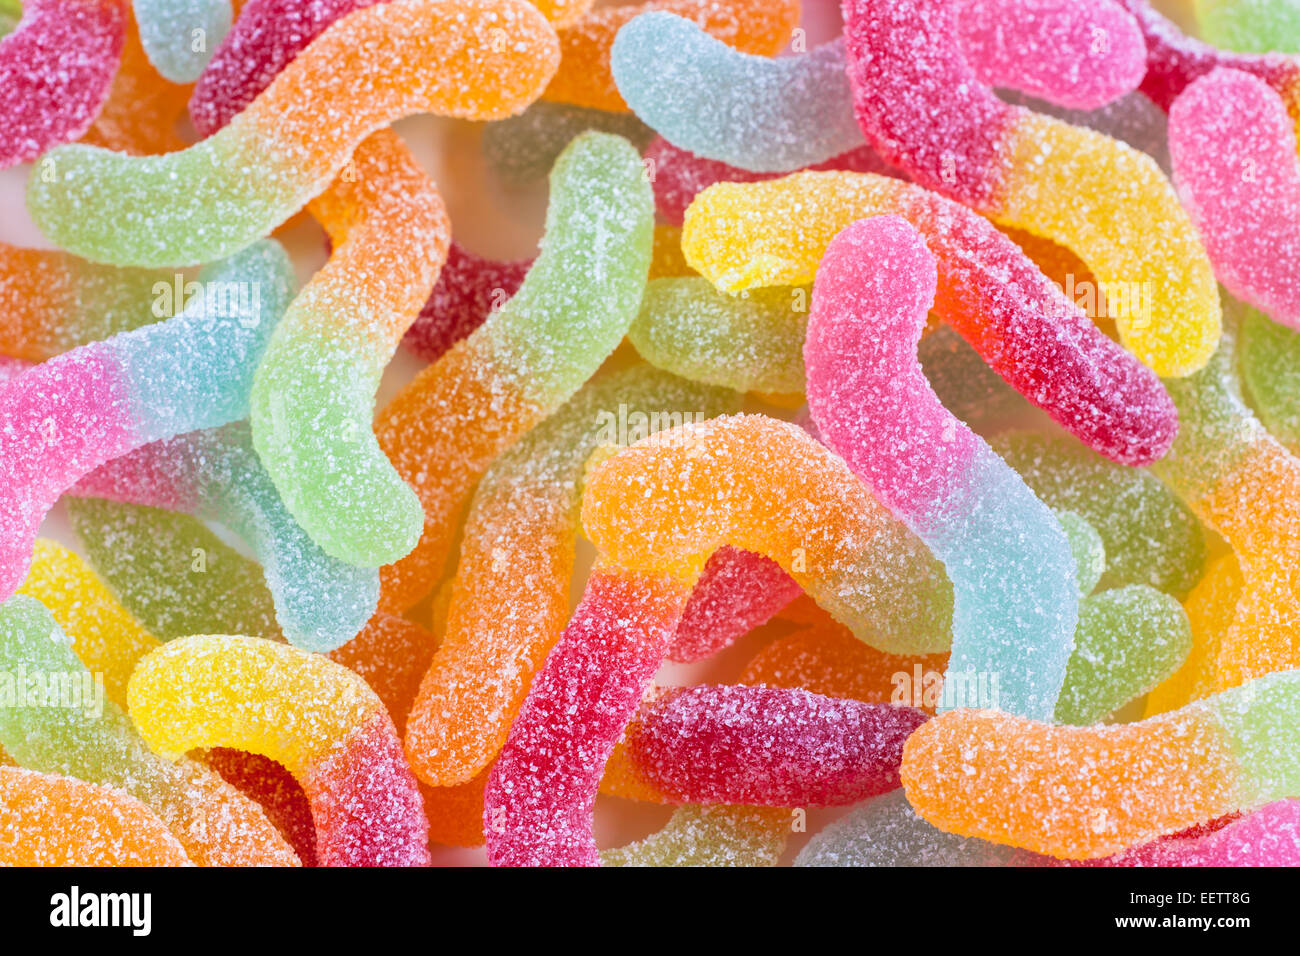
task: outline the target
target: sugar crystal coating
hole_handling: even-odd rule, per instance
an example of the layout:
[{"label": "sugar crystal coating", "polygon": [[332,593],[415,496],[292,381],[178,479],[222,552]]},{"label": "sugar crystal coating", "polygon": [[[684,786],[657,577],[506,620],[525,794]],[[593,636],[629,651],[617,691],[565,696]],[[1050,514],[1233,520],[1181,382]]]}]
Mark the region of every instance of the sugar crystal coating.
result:
[{"label": "sugar crystal coating", "polygon": [[230,27],[233,14],[231,0],[131,0],[143,47],[150,61],[162,76],[174,83],[181,84],[193,82],[201,74]]}]

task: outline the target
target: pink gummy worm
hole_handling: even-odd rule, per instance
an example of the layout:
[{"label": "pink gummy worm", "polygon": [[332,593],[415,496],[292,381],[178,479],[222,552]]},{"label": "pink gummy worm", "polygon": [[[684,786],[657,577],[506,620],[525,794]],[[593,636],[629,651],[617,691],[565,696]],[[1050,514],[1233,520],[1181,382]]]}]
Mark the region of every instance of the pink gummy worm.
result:
[{"label": "pink gummy worm", "polygon": [[[651,177],[658,211],[667,223],[674,226],[682,226],[685,210],[697,194],[717,182],[754,182],[777,178],[787,173],[767,173],[744,170],[720,161],[707,159],[675,146],[661,137],[656,137],[647,148],[644,155]],[[891,175],[902,175],[882,160],[876,152],[865,145],[808,168],[815,170],[843,170]]]},{"label": "pink gummy worm", "polygon": [[124,454],[139,443],[134,431],[127,381],[112,348],[96,342],[42,363],[0,385],[0,405],[6,416],[0,427],[0,486],[6,490],[0,497],[0,600],[7,599],[23,581],[30,562],[32,545],[39,525],[61,494],[88,472],[104,462]]},{"label": "pink gummy worm", "polygon": [[1150,866],[1214,867],[1219,866],[1300,866],[1300,799],[1289,799],[1268,804],[1207,834],[1170,836],[1100,859],[1088,861],[1071,861],[1070,865],[1137,867]]},{"label": "pink gummy worm", "polygon": [[20,375],[33,367],[33,363],[0,354],[0,383],[6,382]]},{"label": "pink gummy worm", "polygon": [[643,780],[671,801],[779,806],[844,806],[897,788],[904,741],[928,717],[914,708],[827,697],[799,689],[752,686],[705,686],[669,690],[652,702],[627,733],[628,752]]},{"label": "pink gummy worm", "polygon": [[452,241],[448,255],[429,298],[403,339],[403,344],[422,359],[434,363],[457,342],[466,337],[481,325],[491,313],[500,309],[518,290],[533,260],[499,261],[480,257]]},{"label": "pink gummy worm", "polygon": [[1219,67],[1228,67],[1258,76],[1283,96],[1293,97],[1295,87],[1300,78],[1300,64],[1294,56],[1274,53],[1256,54],[1225,51],[1183,34],[1178,27],[1154,10],[1146,0],[1121,0],[1136,19],[1143,32],[1147,50],[1147,72],[1139,89],[1162,108],[1168,110],[1182,91],[1195,80]]},{"label": "pink gummy worm", "polygon": [[1134,17],[1112,0],[955,0],[956,19],[962,51],[982,79],[991,86],[1012,88],[1060,105],[1082,109],[1096,109],[1138,88],[1146,70],[1146,50],[1142,31]]},{"label": "pink gummy worm", "polygon": [[594,804],[602,773],[619,737],[637,711],[643,695],[668,650],[687,595],[677,585],[636,577],[627,577],[597,569],[590,576],[583,597],[563,635],[537,676],[491,772],[484,797],[484,829],[489,860],[494,866],[595,866],[599,863],[593,829]]},{"label": "pink gummy worm", "polygon": [[677,628],[669,655],[672,660],[685,663],[702,660],[713,655],[756,627],[765,623],[803,592],[801,587],[776,562],[765,556],[730,546],[722,546],[711,555],[692,593]]},{"label": "pink gummy worm", "polygon": [[[883,502],[907,519],[916,519],[966,481],[979,439],[937,400],[916,357],[916,348],[938,284],[935,260],[917,231],[900,216],[888,215],[855,221],[837,235],[822,258],[815,281],[805,355],[809,407],[821,422],[833,420],[842,440],[854,447],[877,449],[879,453],[859,454],[851,464]],[[852,314],[852,322],[821,319],[846,313]]]},{"label": "pink gummy worm", "polygon": [[1300,171],[1294,127],[1281,97],[1262,79],[1236,70],[1219,68],[1189,85],[1170,108],[1169,142],[1176,187],[1201,235],[1218,279],[1237,297],[1263,310],[1277,321],[1300,329],[1300,276],[1295,269],[1300,257]]},{"label": "pink gummy worm", "polygon": [[376,4],[380,0],[249,0],[242,8],[237,19],[196,83],[189,105],[190,118],[200,135],[208,136],[220,129],[257,97],[294,58],[335,21],[353,12]]},{"label": "pink gummy worm", "polygon": [[197,489],[181,482],[172,460],[175,456],[174,448],[188,444],[185,435],[144,445],[103,464],[80,479],[68,492],[72,496],[104,499],[192,514],[200,505]]},{"label": "pink gummy worm", "polygon": [[31,160],[52,147],[78,139],[89,128],[106,99],[122,53],[127,21],[124,0],[24,0],[22,18],[14,31],[0,40],[0,90],[5,91],[0,111],[0,169]]}]

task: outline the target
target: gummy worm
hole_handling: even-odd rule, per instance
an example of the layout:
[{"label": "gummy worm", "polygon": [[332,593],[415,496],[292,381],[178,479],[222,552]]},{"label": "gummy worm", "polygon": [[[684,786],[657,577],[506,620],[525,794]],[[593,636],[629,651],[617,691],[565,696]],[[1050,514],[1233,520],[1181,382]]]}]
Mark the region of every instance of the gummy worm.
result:
[{"label": "gummy worm", "polygon": [[140,40],[150,62],[161,75],[173,83],[184,84],[194,82],[204,70],[210,58],[229,31],[233,15],[231,0],[132,0],[135,18],[138,24]]},{"label": "gummy worm", "polygon": [[253,375],[275,323],[283,312],[291,295],[292,269],[281,246],[266,240],[200,273],[200,289],[174,318],[66,352],[0,386],[0,406],[7,415],[0,446],[0,470],[9,491],[0,499],[0,595],[11,595],[26,572],[37,527],[59,496],[94,468],[155,440],[244,418]]},{"label": "gummy worm", "polygon": [[[417,785],[402,756],[400,740],[381,701],[362,679],[343,666],[308,652],[256,638],[229,636],[196,636],[171,642],[141,661],[131,679],[129,689],[130,714],[145,740],[160,754],[174,756],[201,746],[226,746],[262,754],[282,763],[303,784],[316,823],[318,859],[323,866],[428,865],[427,825]],[[184,695],[174,693],[176,685],[187,688]]]}]

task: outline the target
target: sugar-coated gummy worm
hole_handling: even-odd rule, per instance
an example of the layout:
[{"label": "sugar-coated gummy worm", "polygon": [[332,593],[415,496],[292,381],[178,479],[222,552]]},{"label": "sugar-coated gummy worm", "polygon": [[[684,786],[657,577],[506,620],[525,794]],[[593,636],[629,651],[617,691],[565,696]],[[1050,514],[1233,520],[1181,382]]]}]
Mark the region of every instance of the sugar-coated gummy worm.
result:
[{"label": "sugar-coated gummy worm", "polygon": [[1208,367],[1192,377],[1167,383],[1180,411],[1180,433],[1169,456],[1152,469],[1183,498],[1206,525],[1220,534],[1233,549],[1240,563],[1243,589],[1213,665],[1218,689],[1230,688],[1250,678],[1300,665],[1300,565],[1294,557],[1300,552],[1300,463],[1262,425],[1242,400],[1235,370],[1235,338],[1242,306],[1225,297],[1225,339]]},{"label": "sugar-coated gummy worm", "polygon": [[[929,547],[945,565],[954,588],[953,632],[944,706],[991,706],[1043,720],[1052,715],[1074,641],[1078,599],[1074,560],[1059,522],[988,445],[942,407],[926,381],[915,353],[937,285],[936,260],[917,231],[897,216],[881,216],[852,223],[831,242],[818,268],[804,353],[808,374],[808,406],[824,440]],[[960,674],[977,679],[986,692],[978,699],[949,694]]]},{"label": "sugar-coated gummy worm", "polygon": [[1220,331],[1220,315],[1210,263],[1192,225],[1170,185],[1151,158],[1098,133],[1001,102],[978,78],[956,45],[955,0],[848,0],[843,4],[848,68],[858,120],[870,143],[888,161],[903,168],[913,179],[996,220],[1051,239],[1074,250],[1085,261],[1112,303],[1122,342],[1135,356],[1161,376],[1184,376],[1201,368],[1215,349]]},{"label": "sugar-coated gummy worm", "polygon": [[200,289],[173,318],[63,353],[0,386],[0,404],[7,425],[0,441],[0,474],[7,488],[0,498],[0,595],[11,595],[26,572],[37,527],[60,494],[97,466],[151,442],[201,428],[213,427],[246,417],[253,375],[272,331],[291,297],[292,272],[283,248],[271,241],[262,241],[200,274]]},{"label": "sugar-coated gummy worm", "polygon": [[1195,0],[1197,34],[1208,43],[1234,51],[1261,53],[1273,52],[1300,53],[1300,7],[1292,0]]},{"label": "sugar-coated gummy worm", "polygon": [[536,677],[490,777],[485,796],[484,822],[490,861],[510,865],[597,863],[591,813],[603,768],[674,639],[677,623],[709,554],[727,543],[775,558],[817,600],[874,637],[945,639],[950,608],[932,562],[920,559],[914,542],[838,459],[797,426],[758,416],[738,416],[679,427],[672,443],[643,440],[605,460],[589,474],[583,500],[583,528],[603,556],[563,636]]},{"label": "sugar-coated gummy worm", "polygon": [[1193,835],[1174,835],[1107,857],[1087,862],[1099,866],[1174,866],[1187,867],[1300,866],[1300,800],[1288,799],[1267,804],[1208,833]]},{"label": "sugar-coated gummy worm", "polygon": [[191,83],[201,74],[230,27],[233,14],[231,0],[132,0],[134,14],[138,25],[140,40],[151,63],[163,77],[177,84]]},{"label": "sugar-coated gummy worm", "polygon": [[645,12],[662,11],[690,19],[719,41],[742,52],[773,57],[790,39],[799,22],[800,0],[648,0],[630,5],[604,7],[591,11],[559,31],[561,64],[542,97],[546,99],[612,111],[626,111],[628,107],[618,89],[611,68],[611,51],[621,27]]},{"label": "sugar-coated gummy worm", "polygon": [[511,722],[526,697],[531,679],[563,632],[568,613],[582,481],[588,460],[601,443],[624,444],[652,433],[667,441],[670,426],[737,410],[738,400],[719,389],[693,384],[641,365],[590,383],[496,460],[480,480],[467,516],[443,639],[424,678],[407,726],[405,745],[412,770],[425,782],[439,787],[466,782],[486,768],[504,744]]},{"label": "sugar-coated gummy worm", "polygon": [[1294,454],[1300,453],[1300,332],[1273,322],[1254,310],[1244,309],[1239,334],[1239,353],[1238,371],[1247,400],[1267,429]]},{"label": "sugar-coated gummy worm", "polygon": [[38,773],[14,767],[0,766],[0,830],[6,837],[0,844],[0,866],[44,867],[89,866],[193,866],[182,847],[158,816],[140,801],[121,790],[56,775]]},{"label": "sugar-coated gummy worm", "polygon": [[1190,84],[1169,109],[1169,138],[1176,186],[1203,239],[1217,277],[1234,296],[1257,307],[1279,322],[1300,329],[1300,281],[1291,267],[1300,255],[1300,169],[1294,124],[1281,97],[1262,79],[1240,71],[1219,68]]},{"label": "sugar-coated gummy worm", "polygon": [[[384,569],[382,606],[388,610],[404,610],[429,592],[441,579],[457,522],[471,488],[494,457],[572,396],[620,342],[636,314],[649,268],[653,228],[653,199],[639,155],[624,139],[589,132],[575,139],[555,163],[541,251],[516,294],[467,338],[418,375],[380,413],[374,425],[380,448],[419,497],[425,513],[424,533],[412,554]],[[362,521],[351,530],[356,541],[364,543],[371,531]]]},{"label": "sugar-coated gummy worm", "polygon": [[247,424],[240,422],[215,429],[196,431],[150,444],[102,465],[71,488],[72,495],[98,497],[181,511],[224,523],[246,541],[262,564],[265,578],[275,602],[276,616],[285,637],[297,646],[316,651],[329,651],[356,637],[375,611],[379,596],[378,569],[357,567],[324,553],[289,514],[253,448]]},{"label": "sugar-coated gummy worm", "polygon": [[[322,866],[428,865],[427,826],[417,785],[402,756],[400,741],[382,702],[358,675],[324,657],[256,638],[228,636],[196,636],[171,642],[141,661],[130,681],[130,715],[152,748],[171,757],[199,747],[227,746],[269,756],[290,770],[306,790],[316,824],[319,860]],[[171,690],[179,684],[187,689],[183,696]]]},{"label": "sugar-coated gummy worm", "polygon": [[522,185],[542,178],[549,172],[557,157],[574,137],[590,130],[622,136],[642,151],[655,135],[635,115],[539,100],[518,115],[489,124],[483,130],[481,148],[486,165],[507,185]]},{"label": "sugar-coated gummy worm", "polygon": [[173,764],[152,754],[119,707],[95,694],[96,681],[71,649],[70,642],[51,615],[37,600],[19,594],[0,606],[0,651],[6,672],[16,673],[19,667],[36,681],[61,675],[78,689],[74,707],[63,706],[61,698],[25,696],[21,706],[0,708],[0,742],[14,759],[29,769],[73,775],[85,780],[122,788],[151,808],[167,824],[193,861],[200,865],[298,865],[298,859],[257,804],[242,795],[204,765],[184,757]]},{"label": "sugar-coated gummy worm", "polygon": [[811,283],[819,260],[835,235],[857,218],[891,213],[902,217],[921,233],[940,264],[936,312],[962,334],[998,374],[1093,449],[1125,465],[1147,464],[1166,452],[1178,425],[1172,403],[1154,374],[1099,331],[1083,312],[1006,236],[972,211],[925,189],[887,177],[844,172],[806,172],[760,183],[718,183],[698,195],[687,211],[681,244],[689,264],[727,293],[763,286]]},{"label": "sugar-coated gummy worm", "polygon": [[740,686],[702,685],[665,690],[629,726],[624,743],[638,778],[672,802],[721,803],[790,807],[847,805],[896,788],[903,741],[927,717],[914,708],[825,697],[799,689]]},{"label": "sugar-coated gummy worm", "polygon": [[327,554],[352,564],[375,567],[397,560],[414,548],[424,523],[420,502],[383,455],[373,434],[374,398],[383,370],[429,295],[450,241],[450,226],[438,191],[395,133],[385,130],[374,133],[355,150],[349,170],[308,207],[329,233],[334,248],[328,262],[299,293],[276,328],[254,381],[251,398],[252,443],[290,513]]},{"label": "sugar-coated gummy worm", "polygon": [[920,816],[949,833],[973,836],[1058,857],[1084,859],[1105,856],[1235,811],[1253,808],[1300,792],[1300,748],[1295,740],[1300,723],[1300,670],[1274,673],[1174,711],[1136,723],[1087,727],[1057,727],[989,710],[953,710],[926,723],[907,740],[901,773],[907,798]]},{"label": "sugar-coated gummy worm", "polygon": [[0,353],[38,363],[75,348],[154,322],[165,316],[156,313],[161,288],[171,293],[177,277],[164,271],[114,267],[94,263],[59,251],[22,248],[0,243]]},{"label": "sugar-coated gummy worm", "polygon": [[162,156],[133,157],[85,146],[65,146],[47,153],[28,181],[28,207],[41,230],[63,248],[92,259],[122,265],[176,265],[207,261],[231,254],[280,224],[331,183],[364,137],[406,114],[425,112],[486,120],[508,115],[532,101],[553,72],[559,55],[553,30],[537,10],[523,0],[397,0],[356,12],[327,29],[225,128],[183,151]]},{"label": "sugar-coated gummy worm", "polygon": [[1068,436],[1021,430],[1000,431],[988,440],[993,450],[1017,471],[1037,496],[1052,508],[1074,511],[1090,523],[1104,542],[1106,567],[1098,586],[1107,589],[1140,583],[1183,599],[1201,578],[1206,557],[1205,530],[1190,509],[1167,486],[1147,470],[1116,465],[1072,441]]},{"label": "sugar-coated gummy worm", "polygon": [[54,146],[77,139],[88,129],[106,97],[121,55],[127,23],[124,0],[23,0],[21,18],[12,32],[0,38],[0,89],[6,90],[5,103],[0,109],[0,169],[33,159]]},{"label": "sugar-coated gummy worm", "polygon": [[619,848],[601,851],[600,858],[602,866],[655,867],[682,866],[719,866],[740,867],[775,866],[783,852],[792,828],[792,812],[783,808],[719,805],[687,805],[676,810],[665,827],[644,839]]}]

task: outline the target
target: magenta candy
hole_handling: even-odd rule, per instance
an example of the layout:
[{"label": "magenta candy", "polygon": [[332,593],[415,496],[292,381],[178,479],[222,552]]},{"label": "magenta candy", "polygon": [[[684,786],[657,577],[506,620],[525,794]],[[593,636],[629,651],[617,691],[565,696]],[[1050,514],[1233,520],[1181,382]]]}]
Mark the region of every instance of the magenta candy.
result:
[{"label": "magenta candy", "polygon": [[762,625],[802,593],[802,589],[776,562],[765,556],[728,546],[717,549],[707,562],[679,623],[669,657],[678,662],[692,662],[710,657],[756,627]]}]

